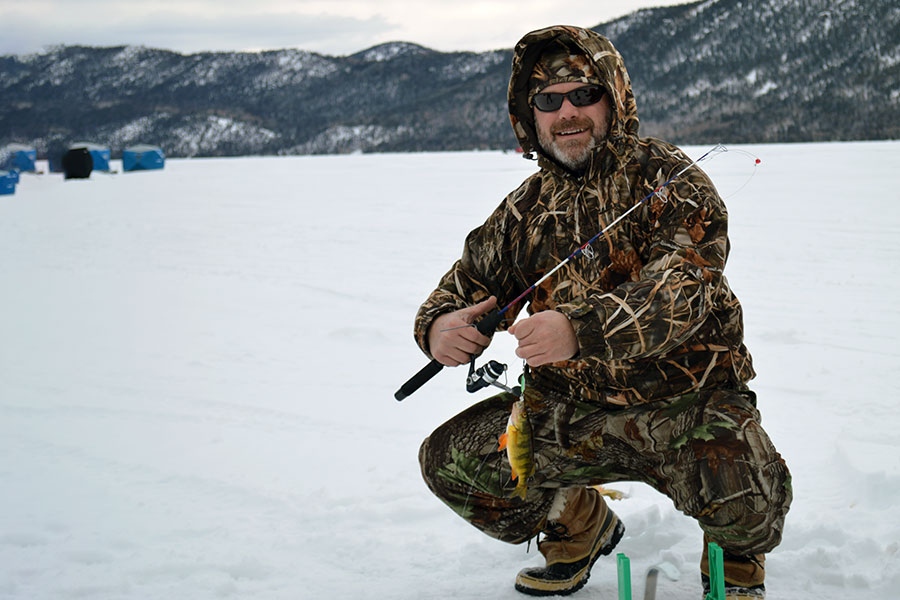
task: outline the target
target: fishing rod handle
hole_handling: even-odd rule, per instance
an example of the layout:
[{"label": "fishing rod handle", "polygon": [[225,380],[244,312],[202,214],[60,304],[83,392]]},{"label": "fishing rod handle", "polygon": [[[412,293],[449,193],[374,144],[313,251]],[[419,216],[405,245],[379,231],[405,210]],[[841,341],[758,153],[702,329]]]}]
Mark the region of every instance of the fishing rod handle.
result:
[{"label": "fishing rod handle", "polygon": [[396,401],[402,401],[417,390],[429,380],[442,370],[443,365],[434,358],[429,363],[406,382],[400,388],[394,395]]},{"label": "fishing rod handle", "polygon": [[488,337],[493,335],[503,318],[503,315],[501,311],[495,308],[481,319],[475,326],[479,332]]},{"label": "fishing rod handle", "polygon": [[[443,365],[434,358],[429,363],[418,372],[405,383],[401,387],[394,395],[396,401],[402,401],[413,393],[442,370]],[[478,331],[484,335],[489,337],[493,334],[503,317],[502,313],[498,309],[494,309],[480,320],[475,326]]]}]

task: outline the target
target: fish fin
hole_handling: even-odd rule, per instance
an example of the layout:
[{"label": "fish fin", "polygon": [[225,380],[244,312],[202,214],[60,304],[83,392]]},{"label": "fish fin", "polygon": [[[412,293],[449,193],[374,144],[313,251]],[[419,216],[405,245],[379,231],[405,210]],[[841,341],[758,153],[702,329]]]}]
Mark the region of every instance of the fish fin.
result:
[{"label": "fish fin", "polygon": [[508,439],[508,434],[504,432],[499,438],[499,444],[498,451],[505,449],[507,447]]},{"label": "fish fin", "polygon": [[523,501],[526,500],[527,485],[523,482],[519,483],[510,496],[511,497],[519,496]]}]

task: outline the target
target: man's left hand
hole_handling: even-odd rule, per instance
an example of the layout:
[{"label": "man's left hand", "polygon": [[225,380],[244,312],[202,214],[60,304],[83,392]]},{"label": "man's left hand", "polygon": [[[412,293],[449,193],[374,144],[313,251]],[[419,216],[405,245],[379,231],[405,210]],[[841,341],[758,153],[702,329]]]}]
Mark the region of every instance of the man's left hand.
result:
[{"label": "man's left hand", "polygon": [[518,339],[517,356],[524,359],[530,367],[535,367],[572,358],[577,353],[579,348],[574,329],[566,316],[562,313],[552,310],[547,310],[535,314],[514,324],[508,331]]}]

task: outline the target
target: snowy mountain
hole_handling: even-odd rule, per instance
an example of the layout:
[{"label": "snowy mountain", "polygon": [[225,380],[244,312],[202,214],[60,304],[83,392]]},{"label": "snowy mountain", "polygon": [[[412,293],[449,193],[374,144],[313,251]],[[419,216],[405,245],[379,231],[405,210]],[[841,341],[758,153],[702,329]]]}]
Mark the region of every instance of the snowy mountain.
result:
[{"label": "snowy mountain", "polygon": [[[511,51],[441,53],[410,42],[380,44],[350,56],[334,57],[301,50],[183,54],[150,48],[58,46],[39,54],[0,57],[0,145],[21,141],[35,145],[42,155],[79,138],[109,143],[115,156],[128,143],[143,142],[161,145],[170,156],[343,153],[357,151],[416,151],[513,148],[517,144],[509,128],[505,101]],[[595,28],[612,39],[626,58],[636,92],[644,133],[683,143],[877,139],[900,138],[900,9],[893,0],[848,1],[826,0],[708,0],[678,6],[643,10]]]},{"label": "snowy mountain", "polygon": [[708,0],[697,3],[640,11],[595,29],[611,38],[625,57],[634,85],[644,132],[670,139],[703,143],[717,140],[787,142],[818,140],[885,139],[900,136],[900,6],[893,0]]}]

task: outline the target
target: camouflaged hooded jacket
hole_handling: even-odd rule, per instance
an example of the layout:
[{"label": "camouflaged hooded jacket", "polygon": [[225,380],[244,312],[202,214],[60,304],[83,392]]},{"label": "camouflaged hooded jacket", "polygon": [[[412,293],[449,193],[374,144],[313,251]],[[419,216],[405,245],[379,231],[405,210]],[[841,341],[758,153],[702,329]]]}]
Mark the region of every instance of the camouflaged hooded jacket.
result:
[{"label": "camouflaged hooded jacket", "polygon": [[[569,399],[628,406],[663,399],[706,388],[740,388],[755,375],[744,344],[741,306],[722,275],[729,249],[726,208],[706,175],[695,165],[592,244],[593,257],[582,256],[571,261],[531,293],[528,313],[554,309],[567,315],[576,333],[580,351],[573,359],[532,369],[531,384]],[[602,35],[574,27],[556,26],[527,34],[515,47],[508,97],[511,123],[524,152],[537,154],[540,170],[515,189],[484,222],[467,236],[461,256],[419,310],[415,323],[416,341],[427,354],[427,329],[437,315],[469,306],[494,294],[502,308],[592,237],[692,161],[680,149],[659,140],[638,137],[638,117],[629,77],[619,52]],[[584,174],[571,173],[540,150],[528,96],[528,78],[544,46],[557,38],[579,48],[593,60],[612,102],[612,119],[606,143],[595,148]],[[522,307],[518,305],[507,311],[501,330],[509,327]]]}]

